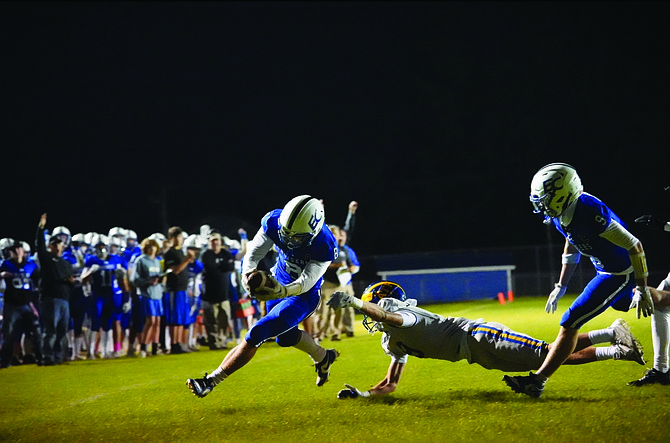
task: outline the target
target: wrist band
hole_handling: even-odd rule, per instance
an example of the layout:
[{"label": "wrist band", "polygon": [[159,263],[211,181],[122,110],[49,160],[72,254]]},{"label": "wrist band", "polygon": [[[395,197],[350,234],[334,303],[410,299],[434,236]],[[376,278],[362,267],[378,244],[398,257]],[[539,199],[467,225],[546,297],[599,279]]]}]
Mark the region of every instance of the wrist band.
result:
[{"label": "wrist band", "polygon": [[648,277],[648,271],[646,263],[645,252],[643,251],[636,254],[630,255],[632,265],[635,277],[638,278],[644,278]]},{"label": "wrist band", "polygon": [[566,253],[562,254],[562,264],[574,264],[579,263],[581,257],[581,253],[564,254]]},{"label": "wrist band", "polygon": [[364,302],[363,301],[359,299],[354,297],[352,303],[351,301],[351,305],[355,308],[361,310],[364,304]]}]

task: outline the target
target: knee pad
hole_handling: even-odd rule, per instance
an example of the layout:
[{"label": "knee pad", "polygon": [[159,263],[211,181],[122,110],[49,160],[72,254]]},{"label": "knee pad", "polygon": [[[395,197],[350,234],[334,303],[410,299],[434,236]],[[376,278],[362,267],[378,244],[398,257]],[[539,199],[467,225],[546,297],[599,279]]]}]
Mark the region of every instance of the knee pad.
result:
[{"label": "knee pad", "polygon": [[296,345],[300,339],[300,330],[296,327],[294,327],[284,333],[279,335],[276,340],[277,344],[282,347],[291,347]]}]

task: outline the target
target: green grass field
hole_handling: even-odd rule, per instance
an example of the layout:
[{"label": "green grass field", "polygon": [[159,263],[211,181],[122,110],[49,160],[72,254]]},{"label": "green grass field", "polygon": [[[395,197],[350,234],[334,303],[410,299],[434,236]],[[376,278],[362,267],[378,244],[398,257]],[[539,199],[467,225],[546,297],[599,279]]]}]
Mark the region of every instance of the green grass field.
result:
[{"label": "green grass field", "polygon": [[[342,355],[333,366],[329,383],[319,389],[315,385],[315,373],[309,357],[294,349],[283,349],[272,343],[263,345],[251,363],[222,383],[206,399],[195,398],[185,386],[185,380],[216,368],[226,351],[202,351],[190,354],[149,358],[83,361],[55,367],[19,366],[0,371],[0,441],[191,441],[270,442],[389,441],[433,442],[440,441],[553,442],[670,442],[670,386],[626,387],[626,382],[639,378],[645,368],[633,362],[608,361],[562,368],[549,382],[541,399],[533,399],[513,393],[501,380],[503,373],[461,363],[410,358],[397,392],[387,397],[341,401],[335,397],[345,382],[366,390],[384,377],[390,361],[379,346],[380,334],[369,335],[358,321],[356,337],[324,345],[338,349]],[[501,322],[515,329],[552,342],[558,330],[559,314],[544,314],[545,297],[520,299],[502,306],[493,301],[432,305],[427,308],[440,314]],[[650,320],[636,320],[633,313],[623,314],[610,310],[587,325],[586,330],[609,326],[616,317],[624,317],[644,346],[648,360],[652,358]],[[564,299],[559,308],[568,306],[569,301]]]}]

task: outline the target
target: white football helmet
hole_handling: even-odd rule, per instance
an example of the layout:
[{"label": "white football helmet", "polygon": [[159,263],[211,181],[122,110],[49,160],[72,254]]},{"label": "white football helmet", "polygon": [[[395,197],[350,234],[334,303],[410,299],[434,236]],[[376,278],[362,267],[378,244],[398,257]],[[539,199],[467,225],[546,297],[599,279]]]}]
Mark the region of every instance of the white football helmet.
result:
[{"label": "white football helmet", "polygon": [[125,244],[127,233],[125,229],[121,227],[114,227],[110,229],[108,233],[108,237],[113,238],[111,237],[116,237],[120,238]]},{"label": "white football helmet", "polygon": [[82,233],[78,233],[72,236],[72,242],[75,243],[76,241],[77,245],[81,245],[82,243],[86,243],[85,240],[85,235]]},{"label": "white football helmet", "polygon": [[9,249],[13,247],[15,243],[15,240],[11,238],[4,238],[0,239],[0,258],[5,259],[9,259],[10,257],[9,253]]},{"label": "white football helmet", "polygon": [[107,258],[108,254],[107,243],[108,245],[108,239],[105,235],[93,233],[91,237],[91,241],[90,246],[94,249],[94,253],[99,259],[103,260]]},{"label": "white football helmet", "polygon": [[184,242],[183,247],[189,249],[196,249],[200,250],[204,245],[201,240],[200,236],[198,235],[193,234],[193,235],[188,236]]},{"label": "white football helmet", "polygon": [[53,229],[52,236],[59,236],[63,242],[66,248],[69,247],[71,239],[71,234],[69,230],[69,229],[64,226],[58,226]]},{"label": "white football helmet", "polygon": [[320,201],[308,195],[301,195],[290,200],[282,210],[279,220],[279,236],[282,242],[290,249],[294,249],[311,244],[314,238],[321,230],[324,224],[325,214],[323,206]]},{"label": "white football helmet", "polygon": [[161,233],[157,232],[157,233],[152,234],[147,238],[155,240],[158,244],[160,249],[163,249],[164,245],[164,244],[167,240],[167,238]]},{"label": "white football helmet", "polygon": [[108,245],[110,254],[117,255],[123,255],[125,248],[125,244],[122,239],[117,236],[109,236],[108,239]]},{"label": "white football helmet", "polygon": [[568,207],[579,198],[583,191],[581,180],[573,167],[564,163],[552,163],[541,168],[533,177],[531,184],[530,200],[533,205],[535,213],[543,213],[545,216],[545,222],[549,222],[549,218],[556,218],[564,214]]}]

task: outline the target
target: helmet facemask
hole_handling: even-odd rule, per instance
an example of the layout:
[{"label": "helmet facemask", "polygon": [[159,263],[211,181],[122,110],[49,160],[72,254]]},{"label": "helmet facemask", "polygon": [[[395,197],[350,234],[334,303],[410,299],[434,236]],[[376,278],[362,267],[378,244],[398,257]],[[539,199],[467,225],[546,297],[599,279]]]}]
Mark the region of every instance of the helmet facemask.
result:
[{"label": "helmet facemask", "polygon": [[310,245],[313,240],[320,232],[324,223],[325,218],[323,206],[318,200],[307,195],[303,195],[294,198],[283,208],[279,220],[279,236],[281,241],[290,249],[294,249]]},{"label": "helmet facemask", "polygon": [[[403,288],[396,283],[389,281],[381,281],[369,285],[364,291],[361,297],[361,301],[377,304],[382,298],[393,298],[402,301],[406,301],[406,294]],[[381,330],[379,322],[372,320],[365,314],[363,321],[363,325],[368,332],[371,333]]]},{"label": "helmet facemask", "polygon": [[542,168],[535,175],[531,183],[531,189],[530,200],[534,209],[534,213],[542,213],[545,218],[544,223],[551,223],[551,219],[561,217],[571,205],[576,201],[583,191],[583,187],[580,179],[576,171],[572,166],[562,163],[553,163]]}]

